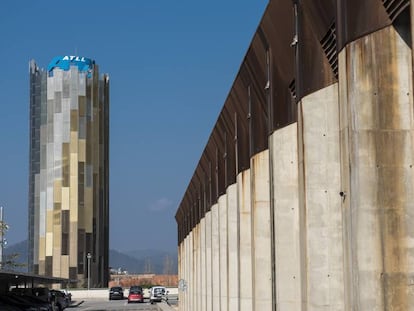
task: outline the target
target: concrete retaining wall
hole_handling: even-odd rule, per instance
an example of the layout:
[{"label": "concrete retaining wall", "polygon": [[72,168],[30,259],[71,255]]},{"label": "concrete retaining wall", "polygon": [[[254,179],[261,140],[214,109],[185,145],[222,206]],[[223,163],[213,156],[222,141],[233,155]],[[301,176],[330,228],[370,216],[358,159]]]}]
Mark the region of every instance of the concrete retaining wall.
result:
[{"label": "concrete retaining wall", "polygon": [[274,132],[269,138],[269,148],[252,156],[250,168],[238,174],[236,182],[228,187],[227,191],[179,246],[180,262],[180,277],[187,282],[188,288],[180,293],[180,311],[201,310],[242,311],[263,310],[414,310],[414,164],[414,133],[411,47],[404,42],[393,27],[387,27],[349,44],[339,55],[339,81],[302,98],[298,105],[298,121]]}]

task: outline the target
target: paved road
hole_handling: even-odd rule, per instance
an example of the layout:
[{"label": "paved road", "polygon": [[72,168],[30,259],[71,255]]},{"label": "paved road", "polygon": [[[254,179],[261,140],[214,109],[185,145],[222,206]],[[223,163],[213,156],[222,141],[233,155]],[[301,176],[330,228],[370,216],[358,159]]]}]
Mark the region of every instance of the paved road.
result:
[{"label": "paved road", "polygon": [[72,311],[110,311],[133,310],[160,311],[156,304],[152,305],[148,302],[140,303],[134,303],[128,304],[126,300],[110,300],[112,301],[106,300],[94,299],[85,301],[76,307],[72,307],[65,310]]}]

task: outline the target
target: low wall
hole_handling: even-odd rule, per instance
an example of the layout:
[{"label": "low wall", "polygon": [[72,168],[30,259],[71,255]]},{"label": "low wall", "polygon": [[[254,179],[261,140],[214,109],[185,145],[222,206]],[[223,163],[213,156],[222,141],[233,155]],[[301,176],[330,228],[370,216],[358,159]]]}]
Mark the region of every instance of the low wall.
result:
[{"label": "low wall", "polygon": [[[72,300],[93,299],[108,299],[109,295],[109,290],[110,289],[107,288],[103,289],[89,289],[91,290],[83,289],[71,289],[69,290],[72,295]],[[167,288],[169,295],[173,296],[174,297],[178,296],[178,288]],[[144,288],[144,298],[149,298],[149,290],[146,288]],[[129,289],[127,288],[125,289],[124,290],[124,296],[127,297],[129,293]]]}]

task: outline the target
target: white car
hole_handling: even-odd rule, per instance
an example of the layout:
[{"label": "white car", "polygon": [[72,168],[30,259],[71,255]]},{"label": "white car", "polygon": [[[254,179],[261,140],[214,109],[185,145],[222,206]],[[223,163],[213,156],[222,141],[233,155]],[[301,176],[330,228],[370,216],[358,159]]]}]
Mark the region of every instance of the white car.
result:
[{"label": "white car", "polygon": [[150,289],[150,303],[152,304],[155,302],[160,302],[164,299],[165,300],[167,300],[167,296],[168,292],[165,287],[161,286],[155,286]]}]

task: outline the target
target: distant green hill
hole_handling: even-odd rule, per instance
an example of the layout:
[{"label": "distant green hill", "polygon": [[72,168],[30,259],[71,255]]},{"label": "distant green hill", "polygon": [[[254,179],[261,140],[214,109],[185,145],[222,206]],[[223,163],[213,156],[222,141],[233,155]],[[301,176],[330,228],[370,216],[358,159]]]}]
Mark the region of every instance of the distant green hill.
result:
[{"label": "distant green hill", "polygon": [[[159,250],[150,250],[141,250],[129,251],[125,253],[115,250],[109,250],[109,266],[114,269],[118,270],[127,271],[131,274],[153,273],[156,274],[178,274],[178,262],[177,253]],[[8,246],[4,250],[4,255],[7,256],[16,253],[20,255],[15,262],[22,264],[25,264],[26,266],[22,268],[15,269],[16,271],[27,272],[27,266],[28,251],[27,240]]]}]

